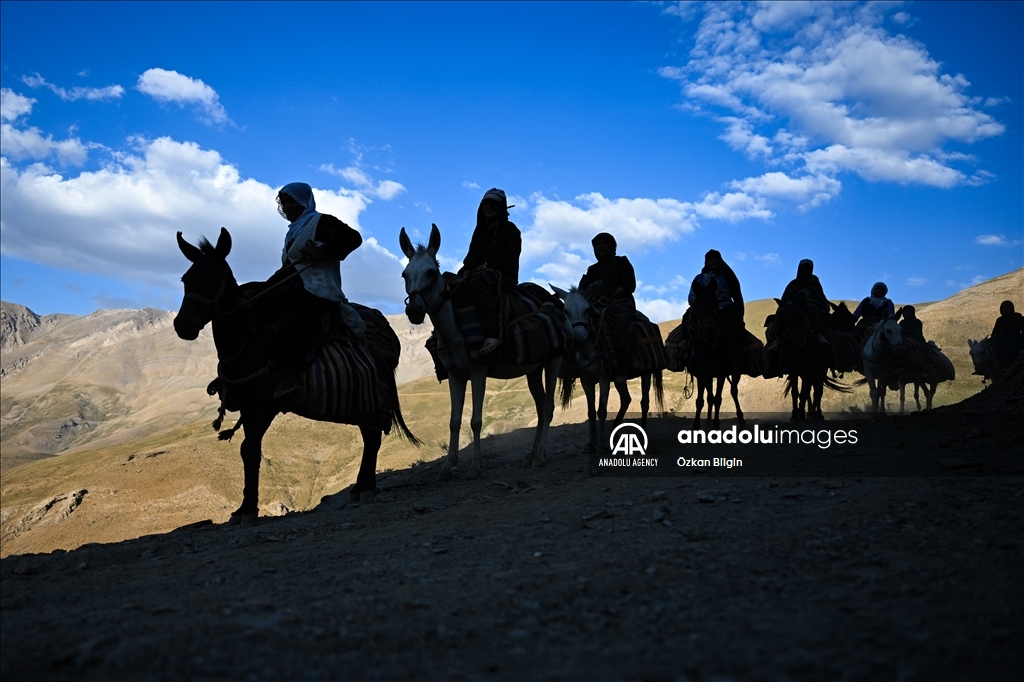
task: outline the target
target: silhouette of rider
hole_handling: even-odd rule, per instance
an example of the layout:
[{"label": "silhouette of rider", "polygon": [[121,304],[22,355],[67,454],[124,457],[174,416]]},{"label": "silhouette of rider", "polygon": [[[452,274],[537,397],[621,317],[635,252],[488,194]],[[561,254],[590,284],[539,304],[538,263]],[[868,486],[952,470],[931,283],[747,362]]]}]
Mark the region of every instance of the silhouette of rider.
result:
[{"label": "silhouette of rider", "polygon": [[927,343],[923,334],[923,324],[916,316],[916,308],[912,305],[904,305],[895,316],[904,318],[898,322],[902,332],[902,337],[916,340],[923,344]]},{"label": "silhouette of rider", "polygon": [[863,327],[893,318],[895,314],[894,303],[886,297],[888,287],[882,282],[877,282],[872,286],[871,296],[863,298],[853,314],[853,319],[855,323],[862,320],[859,326]]},{"label": "silhouette of rider", "polygon": [[298,389],[298,374],[314,359],[316,350],[328,335],[332,319],[340,321],[353,337],[361,340],[366,326],[341,289],[340,262],[362,244],[362,238],[358,232],[334,216],[317,212],[311,186],[299,182],[286,185],[278,192],[278,213],[289,222],[282,253],[282,267],[268,280],[267,285],[279,285],[273,300],[277,302],[275,316],[267,330],[267,350],[277,383],[275,398],[288,396]]},{"label": "silhouette of rider", "polygon": [[635,272],[627,257],[616,255],[617,243],[612,234],[600,233],[593,238],[592,243],[597,262],[590,266],[581,279],[578,288],[593,306],[604,309],[604,324],[611,334],[613,345],[615,383],[622,385],[630,375],[630,361],[635,313],[636,309],[633,294],[636,288]]},{"label": "silhouette of rider", "polygon": [[819,342],[826,343],[825,335],[826,329],[825,323],[829,310],[829,303],[818,277],[813,274],[814,263],[809,259],[803,259],[798,263],[797,275],[785,288],[781,301],[782,306],[798,306],[805,312],[810,326],[819,336]]},{"label": "silhouette of rider", "polygon": [[468,252],[458,273],[466,277],[484,334],[485,339],[479,351],[483,355],[492,352],[501,344],[501,331],[499,327],[500,298],[513,292],[518,283],[519,261],[522,245],[521,233],[515,224],[508,220],[508,206],[505,191],[493,187],[485,193],[477,212],[477,221]]},{"label": "silhouette of rider", "polygon": [[1000,303],[1000,316],[996,321],[991,334],[991,339],[999,366],[1010,365],[1024,350],[1024,318],[1021,313],[1016,312],[1012,301],[1007,300]]},{"label": "silhouette of rider", "polygon": [[719,310],[719,325],[723,338],[729,342],[733,349],[737,348],[744,328],[744,303],[739,281],[732,269],[725,263],[719,251],[712,249],[705,254],[705,263],[701,272],[692,281],[688,296],[688,303],[691,308],[696,307],[700,292],[708,290],[713,282]]}]

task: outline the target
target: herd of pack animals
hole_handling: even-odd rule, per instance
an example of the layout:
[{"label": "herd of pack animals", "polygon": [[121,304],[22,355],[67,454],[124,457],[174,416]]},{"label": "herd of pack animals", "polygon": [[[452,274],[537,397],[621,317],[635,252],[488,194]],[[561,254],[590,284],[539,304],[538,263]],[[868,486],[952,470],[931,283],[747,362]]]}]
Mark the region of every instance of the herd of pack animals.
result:
[{"label": "herd of pack animals", "polygon": [[[241,413],[234,427],[219,432],[223,440],[244,428],[240,452],[244,470],[243,500],[228,523],[250,525],[257,522],[262,439],[277,414],[291,412],[310,419],[357,425],[364,449],[357,478],[348,493],[353,501],[369,501],[375,493],[377,456],[383,435],[393,430],[412,443],[421,444],[403,420],[395,376],[401,344],[384,316],[371,308],[343,302],[363,320],[358,339],[348,329],[326,336],[299,377],[297,391],[282,399],[275,392],[275,376],[256,321],[259,309],[283,280],[238,284],[228,264],[232,236],[222,227],[215,246],[203,238],[196,247],[177,235],[179,249],[192,264],[182,279],[185,293],[173,326],[180,339],[193,340],[210,323],[218,357],[218,375],[207,391],[221,398],[220,414],[213,427],[219,430],[227,410]],[[619,396],[618,424],[632,401],[621,368],[613,367],[604,309],[575,287],[567,291],[552,286],[553,294],[535,284],[518,284],[516,305],[501,304],[503,345],[493,352],[480,354],[480,341],[466,321],[467,297],[459,294],[470,278],[442,272],[436,257],[441,243],[441,232],[433,224],[427,244],[413,245],[403,227],[398,240],[408,262],[402,274],[407,295],[406,316],[415,325],[429,317],[434,331],[429,345],[439,377],[448,379],[451,403],[449,448],[436,478],[451,480],[458,458],[466,385],[472,386],[472,452],[465,478],[479,478],[482,464],[480,436],[486,380],[525,377],[538,415],[533,444],[522,465],[545,467],[549,428],[555,410],[556,386],[561,380],[560,402],[567,407],[578,380],[587,398],[589,436],[586,453],[604,447],[609,393],[613,384]],[[626,378],[641,378],[641,423],[647,423],[652,385],[658,413],[663,411],[662,372],[687,372],[697,389],[694,428],[700,428],[705,403],[707,423],[718,428],[724,382],[728,381],[738,421],[744,423],[738,392],[739,376],[785,377],[785,391],[792,399],[792,420],[821,419],[822,390],[851,391],[838,380],[843,372],[860,371],[870,388],[873,414],[884,414],[886,388],[900,390],[900,412],[904,412],[905,388],[913,383],[918,410],[920,387],[930,410],[937,383],[953,379],[953,366],[937,347],[901,338],[901,328],[892,318],[858,329],[846,304],[830,304],[830,339],[819,335],[799,306],[782,306],[766,320],[769,347],[747,331],[731,342],[723,338],[715,300],[698,296],[680,325],[663,341],[657,326],[636,310],[631,363]],[[971,345],[976,364],[992,363],[991,351],[983,342]],[[285,216],[295,227],[299,212],[316,217],[311,190],[306,205]],[[302,272],[295,267],[285,281]],[[287,266],[288,242],[282,260]]]}]

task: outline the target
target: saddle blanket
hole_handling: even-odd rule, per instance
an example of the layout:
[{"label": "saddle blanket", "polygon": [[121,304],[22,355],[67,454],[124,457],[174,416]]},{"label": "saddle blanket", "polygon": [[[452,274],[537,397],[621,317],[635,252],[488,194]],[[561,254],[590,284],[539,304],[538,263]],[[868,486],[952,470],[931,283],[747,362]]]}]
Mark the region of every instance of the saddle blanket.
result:
[{"label": "saddle blanket", "polygon": [[689,355],[689,343],[687,333],[683,324],[680,324],[670,332],[664,343],[667,369],[674,372],[683,372],[686,368]]},{"label": "saddle blanket", "polygon": [[471,360],[477,364],[511,364],[520,365],[537,363],[564,352],[570,333],[565,321],[561,302],[541,287],[531,283],[519,283],[513,293],[502,297],[500,320],[502,331],[502,344],[496,353],[497,357],[480,355],[479,350],[484,340],[484,331],[468,287],[459,286],[463,280],[452,273],[444,273],[452,289],[451,299],[458,320],[463,332]]},{"label": "saddle blanket", "polygon": [[[667,366],[665,347],[661,337],[660,328],[640,311],[635,311],[633,323],[629,378],[635,378],[641,375],[664,370]],[[600,350],[607,366],[614,366],[614,344],[613,333],[609,326],[605,325],[602,330]]]},{"label": "saddle blanket", "polygon": [[319,351],[313,363],[300,374],[300,387],[292,401],[289,411],[312,419],[342,423],[352,423],[363,415],[388,409],[390,405],[389,385],[380,368],[371,353],[368,345],[333,340],[326,343]]}]

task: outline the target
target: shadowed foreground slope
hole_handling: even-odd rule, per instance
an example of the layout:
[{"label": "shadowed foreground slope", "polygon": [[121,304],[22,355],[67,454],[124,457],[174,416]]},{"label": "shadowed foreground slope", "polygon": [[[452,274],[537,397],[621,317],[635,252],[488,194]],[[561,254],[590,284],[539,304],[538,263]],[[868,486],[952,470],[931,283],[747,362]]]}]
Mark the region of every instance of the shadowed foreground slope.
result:
[{"label": "shadowed foreground slope", "polygon": [[[807,451],[793,452],[789,475],[759,477],[696,475],[675,479],[592,478],[575,450],[581,425],[553,428],[550,468],[537,471],[518,468],[530,434],[516,431],[487,439],[488,466],[481,480],[434,483],[435,461],[379,476],[381,493],[373,503],[348,506],[343,495],[328,497],[313,511],[265,520],[258,528],[241,529],[202,523],[158,535],[44,555],[7,556],[1,562],[3,629],[0,670],[5,680],[208,679],[856,679],[1015,679],[1024,664],[1024,587],[1018,577],[1024,560],[1021,456],[1013,446],[1024,408],[1024,370],[1011,381],[985,390],[963,406],[877,423],[859,423],[872,447],[848,452],[842,476],[800,475]],[[679,419],[661,419],[651,429],[679,429]]]}]

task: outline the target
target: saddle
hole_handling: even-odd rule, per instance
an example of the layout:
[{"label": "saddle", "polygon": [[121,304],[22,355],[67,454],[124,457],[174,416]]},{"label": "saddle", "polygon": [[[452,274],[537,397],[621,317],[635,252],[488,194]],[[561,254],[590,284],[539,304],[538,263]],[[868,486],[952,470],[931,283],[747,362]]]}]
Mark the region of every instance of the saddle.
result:
[{"label": "saddle", "polygon": [[[627,378],[634,378],[666,369],[668,365],[666,349],[661,337],[660,328],[640,311],[634,311],[630,357],[630,367]],[[614,341],[612,331],[607,325],[603,325],[599,342],[599,349],[607,367],[614,365]]]},{"label": "saddle", "polygon": [[471,361],[480,365],[503,364],[523,365],[541,362],[551,357],[563,354],[571,339],[571,332],[565,321],[562,301],[534,283],[519,283],[511,293],[502,295],[500,305],[499,326],[503,343],[494,354],[481,355],[479,351],[484,341],[484,330],[470,292],[467,287],[460,286],[465,279],[447,271],[444,275],[451,292],[451,298],[456,317],[462,329]]}]

